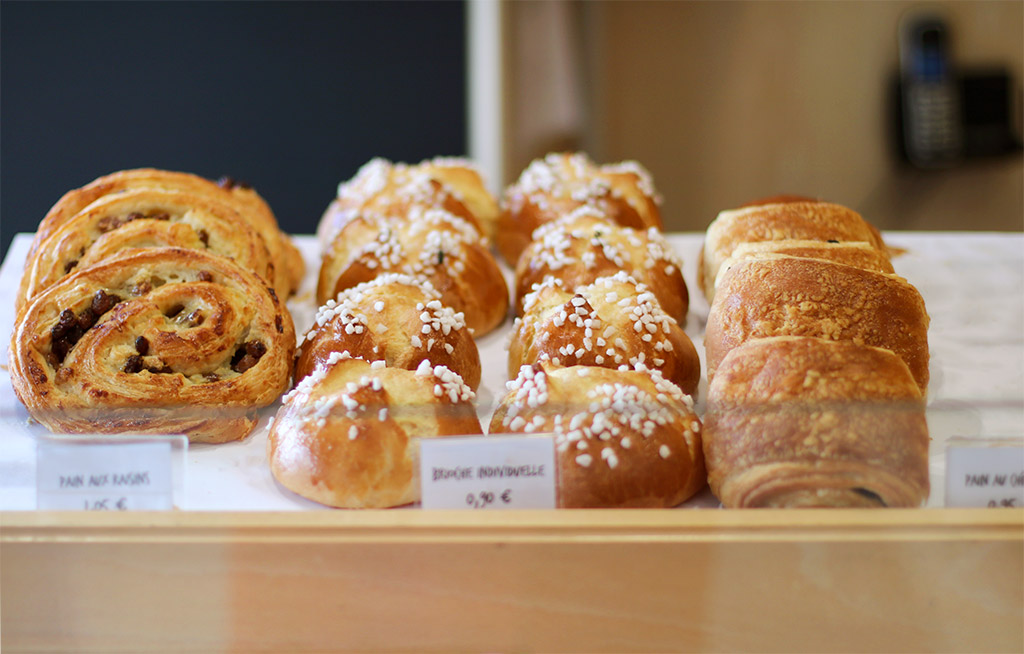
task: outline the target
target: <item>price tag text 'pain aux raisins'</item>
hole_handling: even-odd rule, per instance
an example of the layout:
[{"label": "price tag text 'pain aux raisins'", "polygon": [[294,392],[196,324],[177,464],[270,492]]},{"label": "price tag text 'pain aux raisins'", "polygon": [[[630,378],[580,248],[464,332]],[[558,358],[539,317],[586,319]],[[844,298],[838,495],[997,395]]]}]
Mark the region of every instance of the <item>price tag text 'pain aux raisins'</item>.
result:
[{"label": "price tag text 'pain aux raisins'", "polygon": [[43,439],[37,444],[37,505],[40,510],[78,510],[97,511],[164,510],[173,508],[172,447],[170,441],[110,443],[61,442]]}]

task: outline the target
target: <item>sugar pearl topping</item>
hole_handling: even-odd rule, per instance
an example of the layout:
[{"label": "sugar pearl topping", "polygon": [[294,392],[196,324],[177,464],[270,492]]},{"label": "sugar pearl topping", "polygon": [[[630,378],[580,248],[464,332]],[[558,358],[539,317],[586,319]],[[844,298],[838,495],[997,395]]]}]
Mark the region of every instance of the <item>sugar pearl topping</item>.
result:
[{"label": "sugar pearl topping", "polygon": [[337,197],[348,205],[365,206],[391,186],[390,196],[400,202],[419,206],[440,207],[449,195],[462,200],[457,190],[430,172],[430,168],[458,167],[477,171],[473,164],[466,159],[439,157],[412,165],[404,163],[394,163],[386,159],[377,157],[364,164],[351,179],[338,185]]},{"label": "sugar pearl topping", "polygon": [[389,271],[415,276],[429,276],[441,271],[450,276],[458,276],[465,272],[468,249],[475,247],[487,249],[486,240],[469,221],[439,208],[428,208],[413,206],[401,218],[370,214],[360,217],[371,229],[366,232],[361,242],[353,242],[345,255],[345,268],[357,262],[374,271]]},{"label": "sugar pearl topping", "polygon": [[[415,278],[401,273],[385,273],[372,280],[342,291],[336,299],[328,301],[317,310],[311,330],[299,337],[299,346],[306,340],[312,340],[326,325],[331,324],[333,329],[341,330],[348,334],[361,334],[366,330],[374,314],[382,312],[385,308],[385,300],[378,299],[369,306],[369,298],[386,297],[392,293],[402,293],[401,287],[410,287],[421,293],[431,307],[436,302],[439,308],[441,295],[428,280]],[[436,319],[439,324],[446,324],[450,328],[461,328],[464,324],[461,313],[457,314],[449,309],[446,313],[441,306]]]},{"label": "sugar pearl topping", "polygon": [[443,365],[432,366],[429,360],[423,360],[414,373],[418,377],[434,378],[434,396],[440,398],[448,398],[452,403],[467,402],[475,400],[475,394],[470,387],[465,384],[461,376]]},{"label": "sugar pearl topping", "polygon": [[582,206],[563,217],[541,225],[532,233],[533,251],[529,266],[532,271],[544,269],[555,271],[572,266],[581,265],[586,269],[595,268],[602,260],[614,264],[615,268],[632,270],[661,268],[667,275],[681,269],[681,261],[663,234],[654,227],[644,230],[636,230],[611,223],[601,211],[589,206]]},{"label": "sugar pearl topping", "polygon": [[[530,342],[532,334],[543,332],[559,332],[572,334],[572,342],[559,348],[557,354],[564,365],[583,363],[601,365],[644,365],[659,368],[665,365],[667,353],[674,349],[670,337],[677,324],[662,308],[647,286],[637,281],[623,270],[613,275],[599,278],[591,283],[577,287],[574,294],[567,291],[564,282],[554,277],[546,277],[524,300],[524,316],[514,324],[514,333]],[[625,327],[640,340],[618,336]],[[545,352],[540,356],[555,357],[553,352]]]},{"label": "sugar pearl topping", "polygon": [[[654,390],[624,374],[622,381],[597,383],[587,387],[585,392],[570,405],[546,407],[550,401],[549,372],[540,366],[523,366],[516,379],[507,383],[507,411],[503,418],[503,427],[514,432],[553,431],[557,450],[564,453],[571,448],[582,452],[573,459],[580,465],[588,468],[595,460],[591,446],[608,468],[615,468],[624,454],[634,445],[633,439],[638,435],[644,439],[653,437],[658,429],[682,422],[686,431],[690,431],[693,407],[692,400],[658,373],[639,366],[634,370],[648,374]],[[572,374],[572,370],[561,370],[562,374]],[[662,457],[667,446],[661,446]],[[587,372],[576,377],[590,376]],[[577,372],[587,368],[575,368]]]},{"label": "sugar pearl topping", "polygon": [[455,403],[472,402],[476,396],[459,375],[442,365],[432,366],[429,361],[424,361],[415,372],[388,368],[384,361],[360,362],[364,366],[368,366],[368,370],[357,378],[347,382],[340,391],[318,395],[316,389],[337,362],[353,359],[348,352],[333,353],[325,365],[318,366],[315,371],[305,378],[283,398],[283,404],[303,407],[300,420],[313,423],[322,428],[331,415],[353,419],[361,417],[359,413],[369,408],[373,409],[372,417],[384,422],[389,416],[387,408],[378,406],[368,407],[359,399],[384,392],[387,377],[386,371],[403,375],[412,374],[431,385],[435,397]]},{"label": "sugar pearl topping", "polygon": [[609,180],[609,175],[629,175],[637,191],[660,205],[661,199],[655,189],[650,173],[635,161],[626,161],[621,163],[598,166],[583,153],[564,154],[552,153],[543,158],[532,161],[522,173],[516,183],[509,189],[508,200],[514,211],[520,210],[524,202],[528,201],[544,210],[550,209],[549,198],[569,200],[583,204],[595,203],[609,197],[624,198],[622,191]]}]

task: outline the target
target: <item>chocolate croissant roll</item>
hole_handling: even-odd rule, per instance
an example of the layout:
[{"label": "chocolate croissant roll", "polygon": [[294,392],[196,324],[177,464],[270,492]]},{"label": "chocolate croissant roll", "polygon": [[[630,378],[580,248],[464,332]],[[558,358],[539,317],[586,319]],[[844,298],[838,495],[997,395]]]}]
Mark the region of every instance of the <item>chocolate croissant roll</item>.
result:
[{"label": "chocolate croissant roll", "polygon": [[322,248],[327,249],[344,226],[355,217],[368,214],[395,216],[404,216],[414,207],[443,209],[468,221],[484,236],[492,238],[498,211],[497,202],[486,188],[481,175],[469,161],[463,159],[437,158],[413,165],[391,162],[382,158],[375,158],[362,166],[353,178],[339,185],[337,195],[321,218],[316,232]]},{"label": "chocolate croissant roll", "polygon": [[145,248],[124,251],[95,265],[70,274],[35,297],[17,316],[9,352],[11,376],[16,394],[36,420],[55,432],[148,433],[185,433],[194,442],[221,442],[243,438],[254,427],[258,409],[275,401],[288,387],[295,344],[295,331],[289,314],[263,279],[222,257],[197,250],[174,248]]},{"label": "chocolate croissant roll", "polygon": [[89,205],[104,196],[129,190],[143,188],[181,191],[218,201],[231,207],[262,236],[275,266],[275,277],[271,282],[278,293],[285,298],[297,289],[305,273],[305,265],[300,251],[279,228],[276,218],[267,203],[248,185],[224,176],[218,183],[188,173],[144,168],[120,171],[98,178],[85,186],[68,192],[55,204],[41,221],[30,249],[27,261],[31,261],[47,239],[66,222]]},{"label": "chocolate croissant roll", "polygon": [[322,305],[346,289],[385,273],[392,272],[427,280],[442,294],[442,303],[464,314],[467,325],[479,336],[492,330],[505,320],[509,306],[508,288],[503,274],[480,233],[468,222],[443,210],[414,207],[404,217],[383,217],[363,214],[347,223],[323,256],[317,294],[318,302]]},{"label": "chocolate croissant roll", "polygon": [[744,243],[737,245],[730,256],[719,267],[715,283],[715,288],[726,271],[739,261],[769,255],[785,255],[804,258],[822,259],[871,271],[894,275],[895,271],[887,253],[865,242],[834,242],[792,239],[785,240]]},{"label": "chocolate croissant roll", "polygon": [[549,360],[555,366],[590,365],[616,369],[623,365],[634,367],[639,364],[655,370],[689,395],[695,394],[701,377],[699,356],[692,342],[675,320],[667,315],[647,288],[621,271],[613,276],[600,278],[592,283],[576,287],[574,292],[567,291],[560,280],[550,277],[525,299],[524,317],[515,319],[508,357],[509,377],[514,378],[523,365]]},{"label": "chocolate croissant roll", "polygon": [[854,211],[838,204],[816,201],[782,201],[772,204],[758,204],[720,213],[707,229],[698,270],[698,282],[709,302],[714,301],[715,283],[720,267],[740,244],[785,240],[805,240],[840,243],[864,243],[887,256],[887,249],[878,230]]},{"label": "chocolate croissant roll", "polygon": [[740,260],[723,275],[710,310],[705,335],[708,381],[713,381],[720,363],[730,350],[752,339],[776,336],[810,336],[836,340],[848,340],[893,351],[905,361],[924,394],[929,380],[928,317],[922,297],[915,287],[899,276],[866,270],[829,261],[776,255]]},{"label": "chocolate croissant roll", "polygon": [[369,361],[384,360],[389,367],[416,370],[424,359],[445,367],[460,375],[466,384],[475,391],[480,384],[481,368],[478,349],[467,327],[463,314],[443,304],[441,295],[427,280],[418,280],[406,275],[388,273],[343,291],[336,300],[330,300],[317,311],[312,328],[301,337],[294,378],[299,381],[310,374],[334,352],[347,352],[353,357]]},{"label": "chocolate croissant roll", "polygon": [[525,250],[515,270],[516,308],[521,316],[524,297],[547,277],[552,276],[561,279],[569,290],[623,270],[653,292],[662,308],[680,324],[685,324],[689,303],[688,290],[681,271],[681,262],[664,236],[657,229],[636,230],[609,222],[607,215],[591,207],[583,207],[560,219],[546,224],[534,233],[534,239]]},{"label": "chocolate croissant roll", "polygon": [[415,371],[388,367],[381,361],[372,362],[349,358],[343,353],[336,353],[303,380],[284,399],[268,438],[268,455],[272,474],[283,486],[304,497],[326,505],[345,508],[384,508],[416,502],[420,496],[417,471],[418,439],[483,433],[473,403],[474,393],[455,373],[424,360]]},{"label": "chocolate croissant roll", "polygon": [[50,232],[28,264],[17,302],[18,307],[73,270],[88,267],[124,249],[143,247],[181,247],[204,250],[226,257],[270,282],[274,279],[274,267],[263,238],[230,207],[216,200],[186,192],[139,188],[103,196]]},{"label": "chocolate croissant roll", "polygon": [[591,206],[617,225],[644,231],[650,228],[662,229],[659,207],[661,199],[655,188],[649,172],[636,162],[629,161],[599,166],[582,153],[566,154],[551,153],[542,159],[534,160],[521,174],[518,180],[506,189],[502,202],[502,211],[499,217],[496,244],[502,256],[510,266],[515,267],[521,254],[533,238],[534,231],[542,225],[560,218],[583,206]]},{"label": "chocolate croissant roll", "polygon": [[917,507],[928,498],[928,436],[923,395],[905,362],[888,350],[841,341],[804,337],[775,337],[750,341],[728,352],[709,387],[703,444],[711,489],[726,507]]},{"label": "chocolate croissant roll", "polygon": [[558,506],[565,508],[590,508],[671,507],[682,503],[705,485],[706,479],[700,434],[702,429],[689,397],[653,370],[617,370],[587,366],[556,368],[547,362],[523,367],[490,421],[489,433],[554,433],[558,474]]}]

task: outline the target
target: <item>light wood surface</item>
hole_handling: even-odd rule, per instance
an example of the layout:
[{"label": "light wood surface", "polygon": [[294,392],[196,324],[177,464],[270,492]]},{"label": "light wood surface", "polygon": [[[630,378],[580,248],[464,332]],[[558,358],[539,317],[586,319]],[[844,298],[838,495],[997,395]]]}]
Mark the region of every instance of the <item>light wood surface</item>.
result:
[{"label": "light wood surface", "polygon": [[1016,652],[1024,649],[1024,511],[1015,509],[945,510],[432,512],[414,511],[283,513],[102,513],[4,512],[0,534],[3,651],[147,652],[272,651],[885,651]]}]

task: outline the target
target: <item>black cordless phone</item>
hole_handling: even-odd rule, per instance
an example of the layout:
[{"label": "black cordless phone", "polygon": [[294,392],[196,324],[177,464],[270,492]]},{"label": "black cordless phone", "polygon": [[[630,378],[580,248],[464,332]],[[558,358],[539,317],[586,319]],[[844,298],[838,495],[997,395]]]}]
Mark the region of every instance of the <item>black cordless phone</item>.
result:
[{"label": "black cordless phone", "polygon": [[944,22],[935,16],[911,16],[903,21],[900,37],[900,54],[904,147],[908,158],[913,164],[922,167],[941,167],[953,164],[960,158],[963,150],[963,131],[958,81],[951,66],[949,34]]}]

